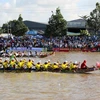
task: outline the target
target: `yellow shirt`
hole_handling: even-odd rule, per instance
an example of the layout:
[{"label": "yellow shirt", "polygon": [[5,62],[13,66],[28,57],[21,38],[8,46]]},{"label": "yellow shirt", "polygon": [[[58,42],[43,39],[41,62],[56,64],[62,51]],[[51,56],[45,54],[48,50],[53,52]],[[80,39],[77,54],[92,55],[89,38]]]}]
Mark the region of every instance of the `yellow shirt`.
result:
[{"label": "yellow shirt", "polygon": [[28,62],[27,63],[27,68],[32,68],[32,64],[33,66],[32,61]]},{"label": "yellow shirt", "polygon": [[53,69],[59,68],[58,65],[53,65]]},{"label": "yellow shirt", "polygon": [[70,70],[74,68],[76,67],[74,66],[72,62],[70,65]]},{"label": "yellow shirt", "polygon": [[8,62],[3,62],[4,69],[5,68],[9,67],[8,66]]},{"label": "yellow shirt", "polygon": [[52,63],[48,63],[49,68],[51,64]]},{"label": "yellow shirt", "polygon": [[39,69],[41,68],[41,64],[36,64],[35,68],[36,66],[36,69],[40,70]]},{"label": "yellow shirt", "polygon": [[22,61],[18,63],[18,67],[20,68],[24,66],[24,61],[23,63]]},{"label": "yellow shirt", "polygon": [[16,64],[15,61],[11,61],[10,64],[12,66],[14,66]]},{"label": "yellow shirt", "polygon": [[67,68],[67,64],[62,64],[61,67],[62,69],[66,69]]},{"label": "yellow shirt", "polygon": [[22,60],[23,63],[27,63],[26,62],[25,58],[24,60]]},{"label": "yellow shirt", "polygon": [[48,69],[48,64],[45,64],[43,65],[44,69]]}]

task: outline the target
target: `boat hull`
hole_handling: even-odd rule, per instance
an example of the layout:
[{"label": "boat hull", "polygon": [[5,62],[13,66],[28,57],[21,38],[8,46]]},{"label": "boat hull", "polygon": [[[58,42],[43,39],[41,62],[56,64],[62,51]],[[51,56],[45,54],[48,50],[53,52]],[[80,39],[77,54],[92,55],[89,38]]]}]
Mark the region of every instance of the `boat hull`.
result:
[{"label": "boat hull", "polygon": [[62,70],[56,69],[58,70],[54,69],[56,70],[48,70],[50,71],[46,70],[48,71],[40,70],[36,70],[35,68],[31,69],[17,69],[7,68],[9,69],[0,68],[0,72],[13,72],[17,73],[30,72],[50,72],[63,73],[86,73],[97,70],[94,68],[82,69],[68,70]]}]

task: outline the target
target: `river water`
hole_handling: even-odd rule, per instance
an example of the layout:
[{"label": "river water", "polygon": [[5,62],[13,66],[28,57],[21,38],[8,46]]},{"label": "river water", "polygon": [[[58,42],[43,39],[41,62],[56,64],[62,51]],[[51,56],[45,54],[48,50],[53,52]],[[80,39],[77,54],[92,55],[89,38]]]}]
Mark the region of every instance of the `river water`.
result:
[{"label": "river water", "polygon": [[[99,71],[92,72],[88,74],[72,74],[60,73],[44,72],[40,72],[22,73],[0,73],[0,99],[3,100],[99,100],[100,98],[100,71],[98,70]],[[42,64],[45,61],[50,59],[51,62],[53,62],[57,61],[62,62],[66,60],[69,61],[78,61],[82,62],[84,59],[87,60],[87,65],[90,66],[94,65],[97,63],[95,62],[100,62],[100,55],[99,51],[98,53],[92,52],[94,53],[88,52],[65,52],[67,53],[61,52],[56,52],[56,53],[48,57],[39,59],[40,58],[31,58],[34,59],[35,63],[40,60]]]}]

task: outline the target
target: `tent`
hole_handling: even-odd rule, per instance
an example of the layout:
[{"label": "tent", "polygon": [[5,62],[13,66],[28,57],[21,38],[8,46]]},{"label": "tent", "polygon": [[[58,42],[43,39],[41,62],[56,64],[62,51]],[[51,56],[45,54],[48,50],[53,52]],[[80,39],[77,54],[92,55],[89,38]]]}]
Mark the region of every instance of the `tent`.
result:
[{"label": "tent", "polygon": [[37,31],[33,30],[29,31],[27,31],[26,34],[29,35],[37,35]]},{"label": "tent", "polygon": [[76,36],[80,35],[80,33],[68,32],[67,31],[67,35],[70,36]]},{"label": "tent", "polygon": [[0,37],[9,38],[7,37],[12,37],[13,39],[13,35],[8,33],[2,33],[1,35],[0,33]]}]

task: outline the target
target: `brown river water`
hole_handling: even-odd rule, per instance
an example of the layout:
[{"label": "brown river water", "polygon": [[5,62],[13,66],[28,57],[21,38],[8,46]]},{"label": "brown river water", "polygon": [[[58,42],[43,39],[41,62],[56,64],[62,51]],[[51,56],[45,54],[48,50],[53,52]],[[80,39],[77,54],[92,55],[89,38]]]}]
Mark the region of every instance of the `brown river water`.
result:
[{"label": "brown river water", "polygon": [[[99,70],[86,74],[74,74],[60,73],[44,72],[40,72],[22,73],[0,73],[0,100],[100,100],[100,72]],[[92,66],[96,64],[96,62],[100,62],[100,52],[60,52],[61,53],[57,52],[56,53],[52,55],[45,58],[31,58],[34,59],[35,63],[37,63],[37,61],[41,60],[41,63],[45,62],[45,61],[50,59],[51,62],[60,61],[58,62],[69,61],[78,61],[82,62],[84,59],[87,60],[87,64],[88,66]],[[20,59],[19,57],[18,59]]]}]

